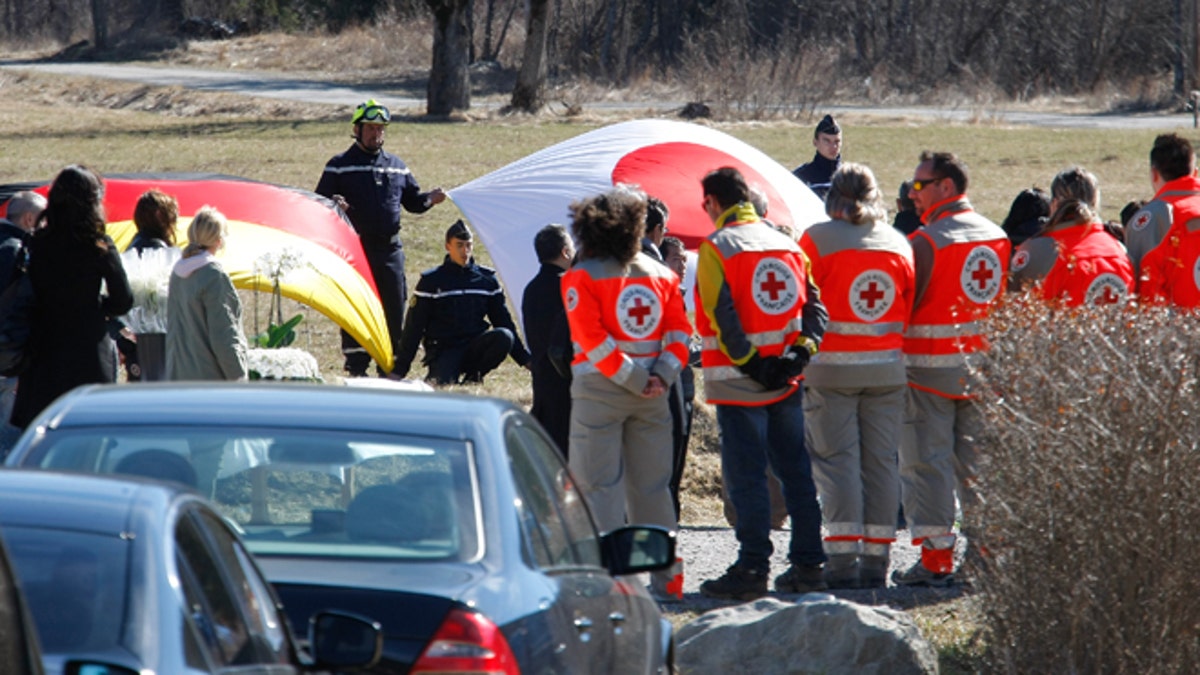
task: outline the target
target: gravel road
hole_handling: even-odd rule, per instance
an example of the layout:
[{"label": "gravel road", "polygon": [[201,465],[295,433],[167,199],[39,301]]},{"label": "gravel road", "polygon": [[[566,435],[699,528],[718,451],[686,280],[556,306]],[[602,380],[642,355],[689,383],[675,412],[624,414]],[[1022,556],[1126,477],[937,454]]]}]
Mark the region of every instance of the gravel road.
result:
[{"label": "gravel road", "polygon": [[[236,71],[129,63],[43,62],[0,60],[0,69],[113,79],[163,86],[178,86],[191,89],[304,102],[347,106],[384,93],[393,109],[423,109],[426,103],[422,91],[385,88],[381,91],[360,89],[348,84],[259,71]],[[1180,112],[1161,112],[1126,114],[1106,112],[1062,113],[1049,111],[1008,109],[990,106],[982,108],[974,105],[940,107],[924,106],[824,106],[822,110],[841,115],[850,113],[889,118],[912,118],[962,122],[983,119],[996,123],[1035,127],[1113,129],[1175,129],[1191,127],[1196,123],[1192,114]],[[619,101],[595,100],[586,103],[586,107],[597,110],[663,113],[680,109],[686,101]],[[474,97],[472,108],[493,110],[507,104],[508,96]]]},{"label": "gravel road", "polygon": [[[708,599],[700,594],[699,587],[703,581],[720,576],[736,558],[738,547],[732,528],[716,527],[682,527],[678,534],[677,553],[685,560],[684,602],[661,605],[664,612],[670,618],[686,620],[695,614],[738,603],[732,601]],[[960,583],[948,588],[918,588],[889,586],[884,589],[830,591],[837,597],[867,605],[884,605],[899,609],[904,609],[943,602],[962,596],[966,590]],[[891,555],[891,569],[906,569],[918,559],[917,548],[911,545],[907,530],[898,533]],[[772,578],[787,569],[786,553],[790,534],[790,530],[773,530],[772,535],[775,551],[772,561]],[[783,599],[795,599],[800,596],[793,594],[773,594]],[[959,546],[960,558],[964,542],[960,537]]]}]

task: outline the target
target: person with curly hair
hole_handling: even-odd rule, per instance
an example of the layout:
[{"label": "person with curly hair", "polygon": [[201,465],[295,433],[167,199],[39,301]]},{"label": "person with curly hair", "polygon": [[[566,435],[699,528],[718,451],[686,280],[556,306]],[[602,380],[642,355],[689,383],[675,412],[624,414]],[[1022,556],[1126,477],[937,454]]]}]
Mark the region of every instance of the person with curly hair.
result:
[{"label": "person with curly hair", "polygon": [[[647,198],[641,191],[621,187],[571,204],[572,228],[579,250],[579,262],[562,277],[562,293],[575,354],[572,364],[569,464],[603,533],[631,522],[651,524],[675,530],[677,523],[670,487],[673,464],[672,419],[666,394],[687,362],[690,327],[677,275],[639,250],[646,222]],[[671,571],[654,572],[650,590],[661,600],[668,599]]]},{"label": "person with curly hair", "polygon": [[113,240],[107,235],[103,206],[104,186],[99,176],[84,166],[70,165],[60,172],[50,187],[43,219],[46,225],[34,233],[29,245],[29,275],[35,296],[29,347],[29,368],[21,374],[11,420],[16,427],[25,428],[51,401],[80,384],[116,382],[118,361],[115,345],[107,330],[108,318],[125,314],[133,305],[132,291]]}]

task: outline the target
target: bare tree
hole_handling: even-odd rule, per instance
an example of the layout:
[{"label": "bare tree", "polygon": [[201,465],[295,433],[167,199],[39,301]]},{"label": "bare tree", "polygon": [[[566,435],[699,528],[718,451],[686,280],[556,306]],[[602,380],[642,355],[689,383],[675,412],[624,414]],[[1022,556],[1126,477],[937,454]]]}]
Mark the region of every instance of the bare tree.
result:
[{"label": "bare tree", "polygon": [[548,19],[549,0],[529,0],[525,47],[522,62],[509,106],[513,109],[534,113],[541,109],[545,104],[545,89],[547,72],[546,61],[546,50],[548,31]]},{"label": "bare tree", "polygon": [[95,48],[99,50],[107,49],[109,40],[109,28],[108,24],[109,14],[109,0],[91,0],[94,44]]},{"label": "bare tree", "polygon": [[481,60],[497,60],[507,34],[510,24],[518,6],[524,4],[518,0],[509,0],[507,9],[504,14],[504,18],[500,22],[499,35],[494,35],[498,0],[486,0],[486,8],[484,24],[484,34],[483,45],[480,56]]},{"label": "bare tree", "polygon": [[469,64],[471,45],[471,37],[467,21],[467,11],[470,0],[426,0],[434,18],[434,30],[433,53],[427,92],[427,112],[431,115],[445,115],[457,110],[466,110],[470,108],[470,91]]}]

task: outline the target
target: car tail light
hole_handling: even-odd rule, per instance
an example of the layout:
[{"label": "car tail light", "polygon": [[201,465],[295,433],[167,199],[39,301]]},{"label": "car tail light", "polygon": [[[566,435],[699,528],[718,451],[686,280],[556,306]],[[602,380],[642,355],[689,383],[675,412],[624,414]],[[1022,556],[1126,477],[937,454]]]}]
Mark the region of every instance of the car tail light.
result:
[{"label": "car tail light", "polygon": [[491,621],[480,613],[455,608],[449,612],[429,644],[409,673],[427,673],[450,672],[458,674],[519,675],[520,671],[515,656],[501,630]]}]

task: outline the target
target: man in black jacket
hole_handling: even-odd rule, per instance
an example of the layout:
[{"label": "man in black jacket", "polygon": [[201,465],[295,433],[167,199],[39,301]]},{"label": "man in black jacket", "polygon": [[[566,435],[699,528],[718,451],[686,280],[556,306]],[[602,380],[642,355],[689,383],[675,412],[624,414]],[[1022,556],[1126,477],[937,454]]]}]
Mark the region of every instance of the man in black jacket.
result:
[{"label": "man in black jacket", "polygon": [[[422,213],[445,200],[446,196],[441,187],[422,193],[415,177],[401,159],[383,150],[386,129],[391,120],[389,110],[372,99],[359,105],[351,117],[355,142],[348,150],[328,160],[315,191],[335,202],[346,214],[359,236],[380,297],[394,351],[402,331],[407,292],[403,244],[399,236],[401,208],[412,213]],[[348,333],[342,330],[342,346],[347,374],[365,377],[370,361],[369,353]]]},{"label": "man in black jacket", "polygon": [[[7,289],[9,285],[16,282],[25,271],[27,260],[27,244],[47,203],[45,197],[30,191],[22,191],[13,195],[7,204],[6,217],[0,219],[0,291]],[[18,377],[0,377],[0,458],[5,454],[19,435],[21,430],[8,423],[13,406]]]},{"label": "man in black jacket", "polygon": [[442,265],[422,273],[410,302],[392,375],[407,377],[419,344],[423,344],[429,379],[438,384],[479,383],[509,355],[521,366],[527,367],[531,357],[519,337],[507,307],[505,295],[493,270],[476,264],[472,256],[473,236],[463,221],[459,220],[449,227],[445,236],[447,255]]},{"label": "man in black jacket", "polygon": [[570,266],[575,254],[574,245],[565,227],[556,223],[544,227],[535,235],[534,246],[542,268],[524,289],[522,301],[523,326],[531,357],[530,365],[533,395],[531,413],[542,425],[557,444],[564,459],[568,458],[568,448],[571,406],[571,378],[572,344],[561,292],[561,277]]}]

